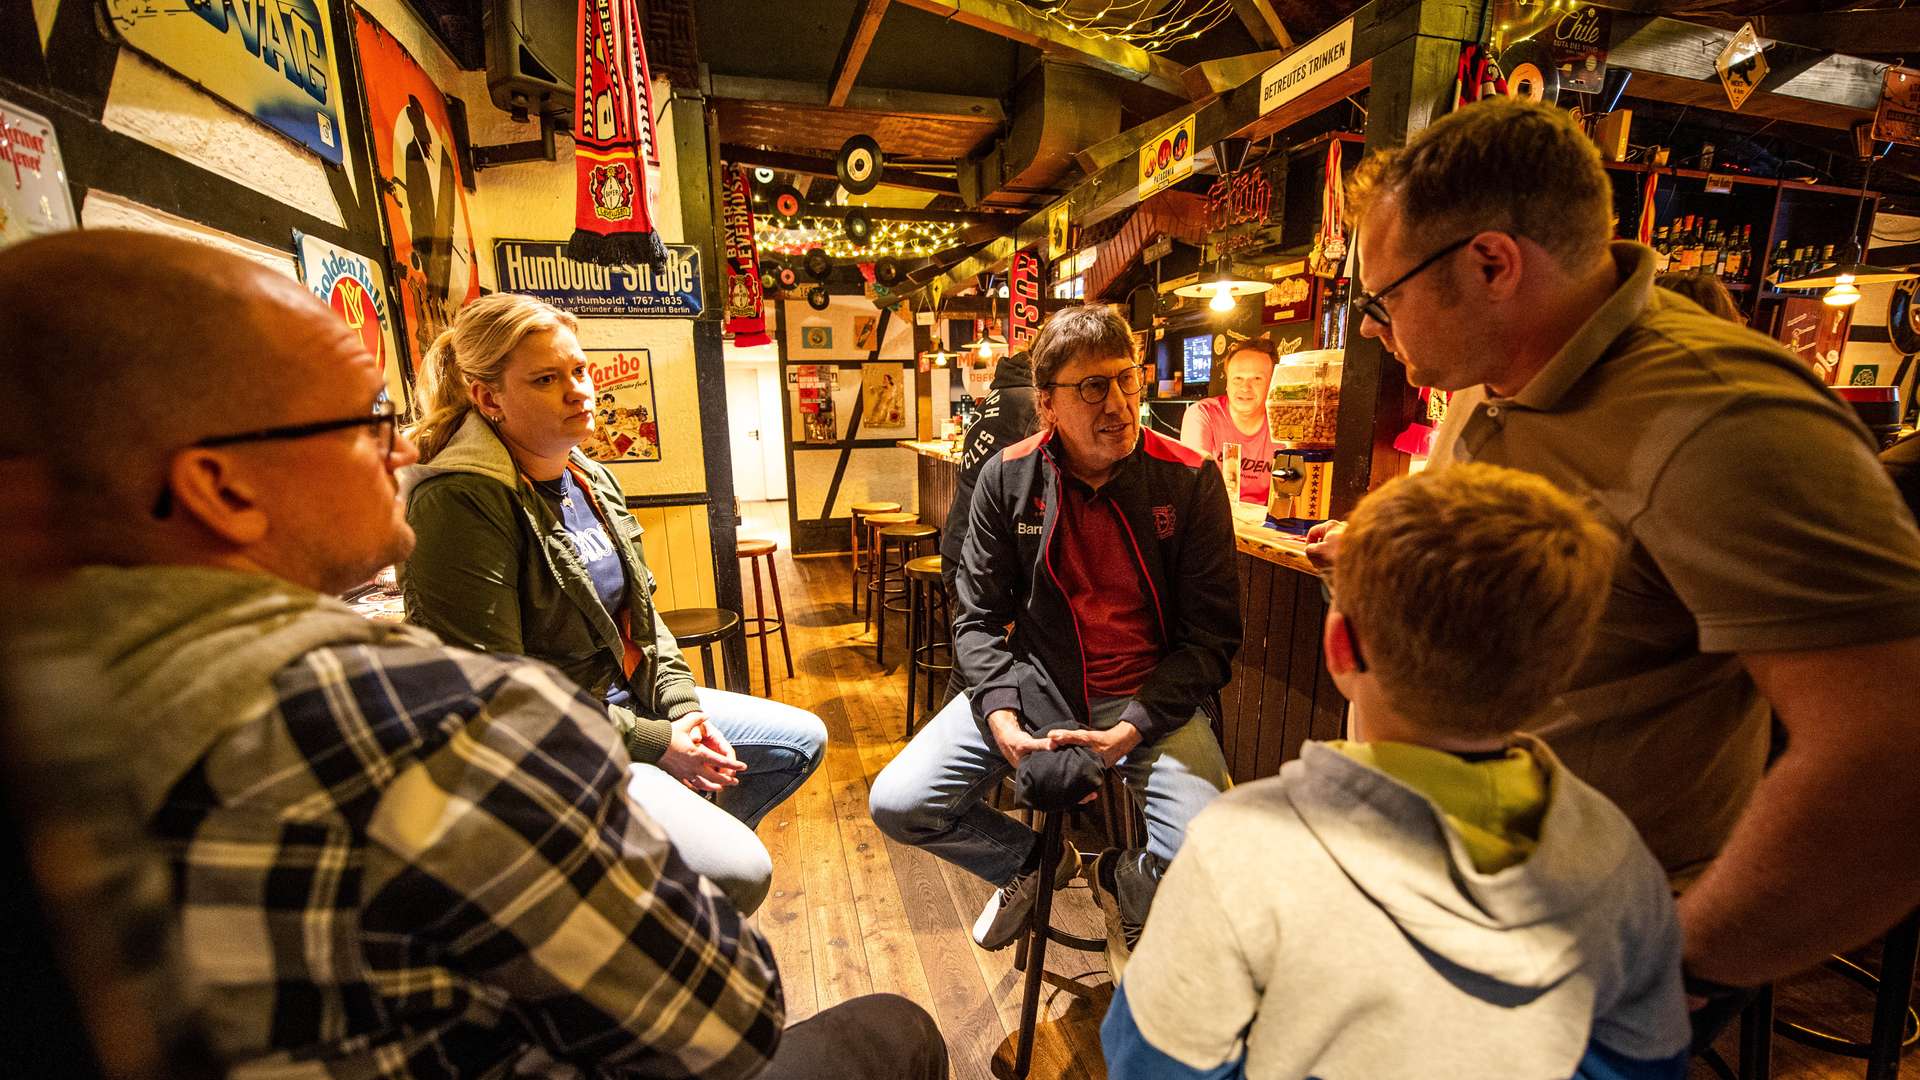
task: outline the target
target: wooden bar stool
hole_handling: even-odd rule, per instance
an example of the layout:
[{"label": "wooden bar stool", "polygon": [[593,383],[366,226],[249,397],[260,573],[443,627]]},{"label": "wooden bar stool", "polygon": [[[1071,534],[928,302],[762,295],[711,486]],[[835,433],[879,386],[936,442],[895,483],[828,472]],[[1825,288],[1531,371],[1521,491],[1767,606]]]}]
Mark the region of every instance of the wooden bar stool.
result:
[{"label": "wooden bar stool", "polygon": [[885,501],[871,501],[853,504],[850,508],[851,577],[852,589],[851,606],[864,610],[865,593],[861,586],[861,577],[869,571],[871,546],[870,542],[866,563],[862,559],[862,538],[864,531],[864,518],[872,514],[887,513],[898,513],[901,509],[900,503]]},{"label": "wooden bar stool", "polygon": [[705,682],[709,688],[716,688],[714,659],[711,646],[735,632],[741,624],[741,616],[729,610],[710,608],[684,608],[661,612],[661,618],[682,650],[698,645],[706,675]]},{"label": "wooden bar stool", "polygon": [[[935,696],[935,673],[950,673],[955,667],[951,629],[951,614],[942,577],[943,556],[936,554],[913,559],[904,566],[908,584],[908,662],[909,684],[906,700],[905,734],[912,737],[918,715],[916,704],[916,681],[924,685],[925,706],[929,715],[933,712]],[[946,650],[946,662],[935,660],[937,650]]]},{"label": "wooden bar stool", "polygon": [[[917,514],[895,511],[864,515],[861,525],[866,536],[866,561],[860,570],[866,579],[863,589],[863,629],[871,627],[873,620],[873,593],[877,591],[874,586],[882,553],[879,533],[883,528],[906,524],[916,524],[918,520]],[[903,588],[891,589],[891,595],[902,595]]]},{"label": "wooden bar stool", "polygon": [[[777,547],[776,541],[761,539],[741,539],[736,542],[736,557],[748,560],[752,571],[756,613],[752,616],[743,616],[743,622],[751,625],[742,631],[745,637],[759,639],[762,658],[763,682],[769,698],[771,694],[770,662],[767,636],[777,632],[781,639],[789,679],[795,676],[788,634],[785,626],[783,600],[774,557]],[[764,615],[764,601],[759,564],[763,558],[770,578],[777,616],[770,619]]]},{"label": "wooden bar stool", "polygon": [[[908,583],[904,569],[921,545],[930,541],[937,547],[939,530],[933,526],[916,523],[888,525],[879,530],[879,546],[874,549],[875,562],[870,585],[878,601],[875,615],[876,639],[876,662],[884,665],[885,617],[889,610],[904,615],[908,614]],[[898,589],[891,589],[890,584],[898,585]]]}]

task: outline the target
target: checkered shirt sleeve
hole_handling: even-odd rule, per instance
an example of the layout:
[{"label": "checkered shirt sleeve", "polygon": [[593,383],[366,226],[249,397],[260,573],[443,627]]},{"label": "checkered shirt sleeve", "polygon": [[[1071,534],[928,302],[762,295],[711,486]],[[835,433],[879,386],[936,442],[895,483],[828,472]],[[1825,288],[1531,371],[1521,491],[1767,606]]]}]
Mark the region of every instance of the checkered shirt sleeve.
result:
[{"label": "checkered shirt sleeve", "polygon": [[602,708],[544,664],[439,647],[341,646],[312,652],[277,676],[278,710],[227,737],[175,786],[157,822],[171,845],[188,964],[210,989],[213,1038],[241,1076],[379,1077],[474,1076],[533,1070],[552,1075],[749,1078],[764,1066],[781,1034],[785,1010],[770,949],[714,887],[682,864],[661,830],[625,795],[629,760]]}]

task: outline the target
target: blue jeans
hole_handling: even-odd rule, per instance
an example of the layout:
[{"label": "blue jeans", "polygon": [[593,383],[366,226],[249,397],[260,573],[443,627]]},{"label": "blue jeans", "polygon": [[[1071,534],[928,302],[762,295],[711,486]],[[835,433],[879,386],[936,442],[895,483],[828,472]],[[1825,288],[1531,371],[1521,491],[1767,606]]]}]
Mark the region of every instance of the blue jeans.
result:
[{"label": "blue jeans", "polygon": [[827,731],[816,715],[783,703],[701,687],[696,692],[709,719],[747,767],[736,786],[725,789],[709,802],[654,765],[633,765],[628,792],[669,837],[684,863],[716,884],[743,914],[751,914],[766,897],[772,875],[771,858],[753,830],[764,815],[793,794],[822,761]]},{"label": "blue jeans", "polygon": [[[1011,769],[983,722],[975,718],[966,694],[959,694],[927,724],[873,782],[869,810],[880,830],[899,841],[925,849],[994,884],[1005,884],[1023,868],[1039,837],[1031,828],[984,804],[984,797]],[[1115,766],[1146,813],[1149,852],[1171,861],[1182,841],[1187,823],[1230,783],[1226,763],[1206,717],[1197,711],[1188,723],[1156,742],[1138,746]],[[1115,725],[1129,698],[1094,699],[1091,718],[1095,728]]]}]

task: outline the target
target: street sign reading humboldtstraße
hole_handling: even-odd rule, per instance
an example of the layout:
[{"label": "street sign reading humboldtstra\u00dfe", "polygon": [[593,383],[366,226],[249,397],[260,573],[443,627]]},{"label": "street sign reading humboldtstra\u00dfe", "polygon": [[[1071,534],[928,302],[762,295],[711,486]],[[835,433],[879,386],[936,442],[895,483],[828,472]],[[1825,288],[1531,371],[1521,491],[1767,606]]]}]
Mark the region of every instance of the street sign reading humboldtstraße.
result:
[{"label": "street sign reading humboldtstra\u00dfe", "polygon": [[608,267],[576,261],[565,256],[566,241],[496,240],[494,246],[496,274],[501,291],[526,293],[582,317],[642,317],[695,318],[704,310],[699,250],[693,245],[670,244],[666,261],[658,268],[642,264]]}]

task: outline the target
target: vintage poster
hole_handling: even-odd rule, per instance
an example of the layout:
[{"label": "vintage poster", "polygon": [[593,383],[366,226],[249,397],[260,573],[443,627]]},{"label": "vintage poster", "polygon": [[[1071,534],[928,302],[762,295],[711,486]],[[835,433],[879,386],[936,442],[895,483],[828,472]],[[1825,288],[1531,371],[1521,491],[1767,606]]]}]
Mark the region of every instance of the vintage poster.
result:
[{"label": "vintage poster", "polygon": [[358,333],[369,354],[375,358],[385,379],[388,398],[405,411],[411,402],[409,374],[398,360],[393,319],[388,303],[384,274],[373,260],[296,230],[294,240],[299,277],[316,296],[334,310],[348,326]]},{"label": "vintage poster", "polygon": [[107,22],[127,45],[315,152],[323,161],[336,166],[343,164],[342,130],[336,54],[328,0],[104,0],[101,9]]},{"label": "vintage poster", "polygon": [[56,133],[45,118],[0,99],[0,167],[6,171],[0,175],[0,246],[19,242],[35,236],[75,228],[76,219]]},{"label": "vintage poster", "polygon": [[804,325],[800,327],[800,348],[804,350],[824,351],[833,349],[833,331],[830,325],[822,324],[820,325]]},{"label": "vintage poster", "polygon": [[1829,385],[1837,384],[1841,359],[1848,337],[1853,308],[1826,305],[1819,297],[1788,297],[1782,304],[1773,336]]},{"label": "vintage poster", "polygon": [[801,427],[802,441],[811,444],[830,444],[838,441],[837,423],[833,395],[837,382],[837,368],[831,365],[799,365],[790,371],[789,377],[796,391],[796,402],[802,423]]},{"label": "vintage poster", "polygon": [[649,351],[644,349],[624,350],[586,349],[585,353],[595,389],[594,430],[580,448],[590,457],[603,463],[655,462],[661,460],[657,415]]},{"label": "vintage poster", "polygon": [[861,423],[869,435],[879,431],[904,427],[906,422],[906,411],[903,382],[904,374],[901,365],[893,363],[870,363],[861,367],[863,411]]},{"label": "vintage poster", "polygon": [[1192,175],[1196,150],[1194,115],[1188,115],[1142,148],[1139,159],[1137,189],[1139,197],[1143,199]]},{"label": "vintage poster", "polygon": [[566,241],[494,240],[495,269],[500,290],[529,294],[562,309],[584,317],[646,317],[695,318],[702,312],[703,300],[698,249],[692,245],[667,245],[667,259],[657,267],[645,263],[611,267],[578,261],[568,256]]},{"label": "vintage poster", "polygon": [[390,261],[409,334],[404,350],[411,371],[416,371],[434,339],[463,305],[480,295],[478,264],[461,169],[451,138],[452,130],[442,94],[398,41],[356,5],[351,12],[370,120],[376,172],[389,239]]},{"label": "vintage poster", "polygon": [[854,339],[853,350],[861,352],[872,352],[878,348],[877,337],[878,318],[873,316],[857,316],[853,318]]}]

